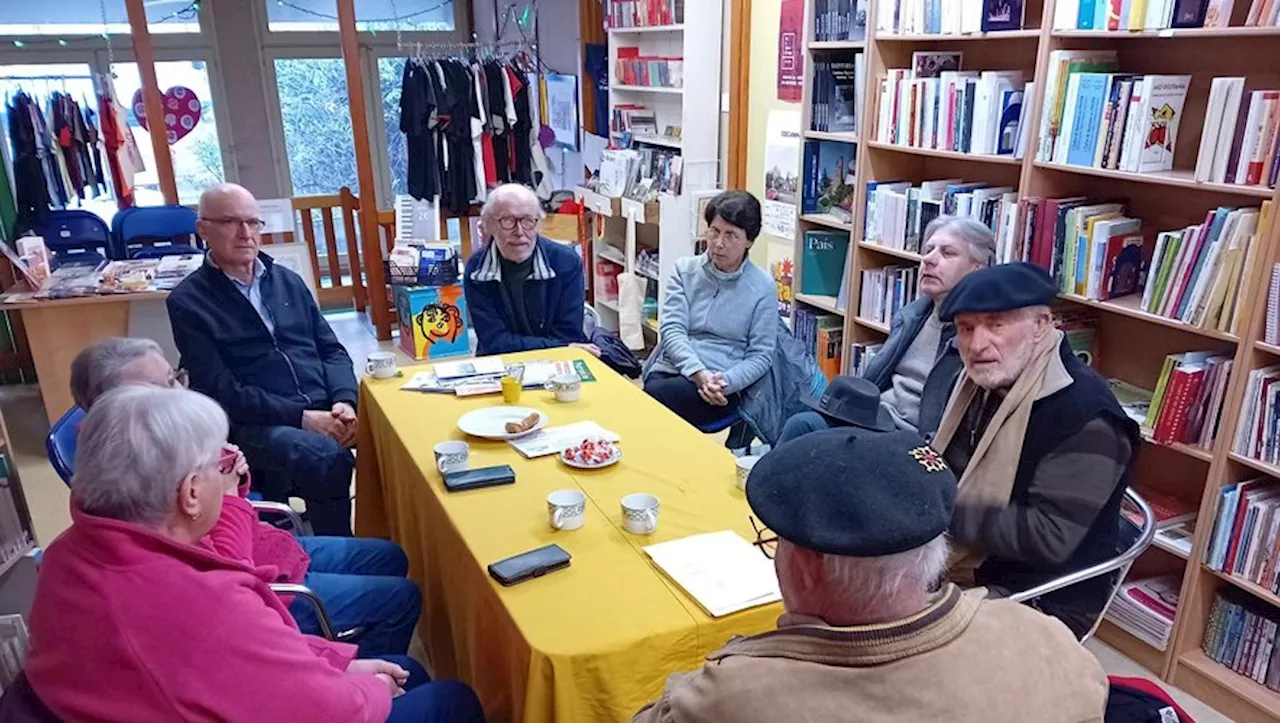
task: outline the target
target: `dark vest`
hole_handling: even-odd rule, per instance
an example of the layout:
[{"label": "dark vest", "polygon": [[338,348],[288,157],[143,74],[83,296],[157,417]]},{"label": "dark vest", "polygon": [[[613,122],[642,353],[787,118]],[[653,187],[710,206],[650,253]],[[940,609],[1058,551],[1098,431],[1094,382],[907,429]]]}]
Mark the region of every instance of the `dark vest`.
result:
[{"label": "dark vest", "polygon": [[[993,557],[987,558],[974,574],[979,585],[995,585],[1014,591],[1023,590],[1114,557],[1117,553],[1121,501],[1128,486],[1141,440],[1138,425],[1125,415],[1105,380],[1076,357],[1064,338],[1060,347],[1061,360],[1074,383],[1033,405],[1011,494],[1011,503],[1026,504],[1028,491],[1038,465],[1062,440],[1076,433],[1088,422],[1099,417],[1106,418],[1129,439],[1131,452],[1128,463],[1111,494],[1075,553],[1058,568]],[[1083,616],[1092,621],[1106,603],[1111,588],[1109,575],[1077,584],[1041,598],[1037,606],[1047,613],[1064,618]]]}]

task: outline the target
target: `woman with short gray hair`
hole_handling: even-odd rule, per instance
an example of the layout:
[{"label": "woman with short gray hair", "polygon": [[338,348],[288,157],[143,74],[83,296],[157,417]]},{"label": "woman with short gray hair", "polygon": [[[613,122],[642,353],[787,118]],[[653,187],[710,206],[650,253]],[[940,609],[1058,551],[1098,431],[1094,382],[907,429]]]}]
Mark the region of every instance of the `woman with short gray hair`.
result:
[{"label": "woman with short gray hair", "polygon": [[[919,272],[919,297],[896,312],[892,317],[888,339],[863,370],[862,377],[874,383],[879,392],[880,407],[897,429],[913,431],[929,439],[936,430],[948,398],[963,365],[953,342],[955,325],[939,319],[937,310],[948,293],[964,276],[995,263],[996,240],[990,229],[971,217],[939,216],[928,224],[923,234]],[[838,398],[842,389],[853,395],[856,385],[833,382],[823,397],[805,400],[813,410],[794,415],[786,422],[778,443],[818,430],[858,423],[840,412],[856,401]]]},{"label": "woman with short gray hair", "polygon": [[466,687],[447,683],[413,686],[410,671],[390,660],[356,660],[354,646],[302,635],[269,584],[276,571],[251,564],[256,513],[239,495],[238,454],[224,450],[229,420],[215,401],[187,390],[129,385],[97,398],[81,426],[72,489],[72,525],[45,551],[30,620],[32,646],[24,670],[32,691],[59,720],[306,720],[310,722],[409,720],[481,720],[478,703]]}]

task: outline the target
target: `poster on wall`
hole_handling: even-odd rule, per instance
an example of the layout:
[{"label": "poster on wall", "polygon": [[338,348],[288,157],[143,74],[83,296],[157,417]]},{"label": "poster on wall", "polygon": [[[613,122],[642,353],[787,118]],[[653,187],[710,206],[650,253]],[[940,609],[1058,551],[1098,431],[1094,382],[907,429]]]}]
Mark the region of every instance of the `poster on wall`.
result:
[{"label": "poster on wall", "polygon": [[556,142],[572,151],[578,151],[578,133],[577,80],[576,76],[553,73],[548,72],[545,76],[548,116],[546,123],[554,131]]},{"label": "poster on wall", "polygon": [[781,0],[777,68],[777,96],[780,100],[797,103],[801,101],[803,84],[803,28],[805,11],[803,0]]},{"label": "poster on wall", "polygon": [[766,142],[764,158],[764,179],[762,204],[763,232],[789,240],[794,237],[797,207],[800,142],[800,115],[799,111],[773,110],[768,115]]},{"label": "poster on wall", "polygon": [[770,274],[776,284],[777,308],[780,317],[784,319],[790,319],[792,308],[792,288],[794,272],[793,253],[793,245],[777,242],[768,242],[768,261]]}]

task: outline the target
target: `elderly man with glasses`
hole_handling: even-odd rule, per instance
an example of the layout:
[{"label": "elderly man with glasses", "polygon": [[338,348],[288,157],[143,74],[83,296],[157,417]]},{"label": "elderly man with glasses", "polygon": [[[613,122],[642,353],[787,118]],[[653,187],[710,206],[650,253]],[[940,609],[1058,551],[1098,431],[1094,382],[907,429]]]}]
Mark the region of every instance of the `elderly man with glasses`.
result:
[{"label": "elderly man with glasses", "polygon": [[936,584],[948,563],[947,530],[956,493],[956,479],[943,458],[916,433],[901,431],[882,433],[851,426],[811,433],[780,445],[754,467],[745,490],[750,509],[771,532],[758,528],[758,544],[774,561],[784,608],[777,630],[735,639],[709,656],[701,670],[670,677],[660,700],[639,712],[632,723],[820,721],[957,721],[1067,723],[1102,720],[1108,692],[1107,679],[1100,665],[1063,624],[1026,605],[987,597],[984,589],[964,591],[952,583]]},{"label": "elderly man with glasses", "polygon": [[309,518],[316,535],[352,535],[350,487],[354,462],[350,448],[355,444],[357,385],[350,357],[329,326],[301,278],[260,252],[262,223],[257,202],[245,188],[232,184],[221,184],[206,190],[200,198],[198,230],[209,249],[203,266],[183,281],[168,298],[167,305],[182,367],[189,371],[191,388],[213,398],[225,409],[232,426],[232,440],[241,447],[255,471],[268,477],[275,487],[266,496],[280,499],[284,490],[305,499]]},{"label": "elderly man with glasses", "polygon": [[537,231],[543,215],[539,200],[531,190],[518,184],[505,184],[489,193],[481,213],[481,232],[491,240],[468,260],[464,276],[465,296],[477,338],[476,354],[480,356],[575,345],[599,357],[600,351],[585,337],[584,326],[585,289],[582,263],[577,254],[567,247],[544,238]]}]

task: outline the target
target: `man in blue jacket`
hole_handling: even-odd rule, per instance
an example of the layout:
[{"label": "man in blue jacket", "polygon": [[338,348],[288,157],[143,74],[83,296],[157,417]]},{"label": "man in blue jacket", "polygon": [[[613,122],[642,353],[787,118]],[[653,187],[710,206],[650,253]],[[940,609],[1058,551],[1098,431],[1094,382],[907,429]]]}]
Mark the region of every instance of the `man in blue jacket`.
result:
[{"label": "man in blue jacket", "polygon": [[356,424],[357,385],[349,355],[326,322],[302,278],[259,252],[262,224],[256,199],[245,189],[233,184],[222,184],[206,190],[200,199],[198,231],[209,247],[204,265],[181,283],[166,300],[174,336],[191,388],[217,400],[227,413],[233,428],[232,435],[254,470],[274,480],[285,480],[306,503],[311,526],[317,535],[351,535],[351,485]]},{"label": "man in blue jacket", "polygon": [[476,355],[480,356],[567,346],[579,346],[599,357],[599,349],[588,342],[584,329],[585,286],[581,259],[570,248],[542,237],[537,232],[543,214],[539,200],[533,192],[518,183],[498,186],[488,196],[481,212],[481,231],[492,239],[469,259],[464,274],[464,290],[477,342]]},{"label": "man in blue jacket", "polygon": [[[863,376],[879,389],[881,407],[888,413],[897,429],[915,432],[929,440],[936,431],[956,380],[963,366],[954,342],[955,324],[939,320],[938,308],[954,286],[972,272],[990,265],[995,255],[995,241],[990,229],[970,218],[941,216],[930,223],[923,234],[919,284],[920,297],[894,314],[888,339],[865,368]],[[779,443],[813,431],[852,424],[835,410],[823,407],[833,399],[829,396],[803,400],[815,410],[794,415],[784,424]]]}]

